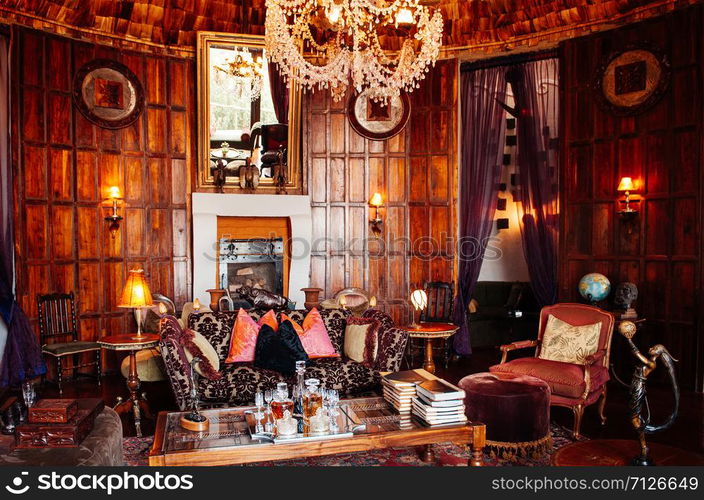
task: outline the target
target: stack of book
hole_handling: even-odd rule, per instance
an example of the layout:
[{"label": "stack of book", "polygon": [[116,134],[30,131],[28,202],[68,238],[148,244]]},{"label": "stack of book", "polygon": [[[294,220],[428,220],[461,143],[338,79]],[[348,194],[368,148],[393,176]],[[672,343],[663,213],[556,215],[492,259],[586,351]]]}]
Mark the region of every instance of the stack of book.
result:
[{"label": "stack of book", "polygon": [[416,386],[417,395],[412,401],[412,413],[429,426],[455,425],[461,423],[467,422],[464,401],[465,391],[441,379],[435,379],[422,382]]},{"label": "stack of book", "polygon": [[418,384],[436,379],[433,375],[426,371],[421,369],[390,373],[383,374],[382,379],[383,394],[385,399],[392,407],[398,411],[400,420],[399,421],[401,427],[411,426],[412,402],[416,395],[416,388]]}]

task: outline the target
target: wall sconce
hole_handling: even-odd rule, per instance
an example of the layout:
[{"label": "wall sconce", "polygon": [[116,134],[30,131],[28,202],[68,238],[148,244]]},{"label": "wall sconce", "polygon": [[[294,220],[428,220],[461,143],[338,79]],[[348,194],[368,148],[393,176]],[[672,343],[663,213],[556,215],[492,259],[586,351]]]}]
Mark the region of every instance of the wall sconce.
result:
[{"label": "wall sconce", "polygon": [[120,190],[118,186],[111,186],[108,191],[110,197],[106,200],[112,202],[112,213],[104,218],[109,224],[109,231],[112,238],[115,238],[120,226],[120,221],[124,218],[118,214],[118,201],[122,199],[121,196]]},{"label": "wall sconce", "polygon": [[617,192],[623,192],[625,196],[624,200],[619,200],[624,206],[624,208],[618,212],[621,217],[627,219],[637,216],[638,210],[631,207],[631,203],[637,204],[641,200],[631,200],[630,197],[631,192],[636,190],[635,184],[631,177],[622,177],[617,188]]},{"label": "wall sconce", "polygon": [[369,206],[374,208],[374,217],[369,221],[371,225],[373,232],[377,234],[381,233],[381,228],[383,221],[379,215],[379,208],[383,206],[383,202],[381,194],[377,192],[375,192],[369,201]]}]

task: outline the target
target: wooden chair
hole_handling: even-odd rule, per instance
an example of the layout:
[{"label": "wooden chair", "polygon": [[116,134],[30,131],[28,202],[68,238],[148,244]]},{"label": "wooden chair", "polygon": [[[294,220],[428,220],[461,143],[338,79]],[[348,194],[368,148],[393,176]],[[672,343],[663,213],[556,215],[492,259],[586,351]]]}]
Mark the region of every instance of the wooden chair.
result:
[{"label": "wooden chair", "polygon": [[[607,383],[609,379],[609,362],[611,343],[614,327],[614,319],[613,315],[599,308],[582,304],[564,303],[544,307],[541,311],[537,340],[524,340],[501,346],[502,356],[500,364],[489,367],[491,372],[506,372],[521,375],[530,375],[546,381],[551,387],[551,406],[563,406],[571,409],[574,414],[573,436],[579,437],[582,417],[585,407],[593,404],[599,401],[599,412],[602,425],[607,421],[604,412],[607,393]],[[576,364],[549,360],[539,358],[543,336],[550,314],[571,325],[580,326],[601,323],[597,352],[586,357],[583,364]],[[507,362],[507,356],[510,351],[525,348],[535,348],[534,357],[520,358]]]},{"label": "wooden chair", "polygon": [[[428,303],[426,308],[420,313],[420,322],[452,323],[453,319],[454,287],[454,282],[426,282],[423,287],[428,297]],[[448,368],[450,358],[451,342],[452,337],[444,339],[443,347],[434,347],[434,350],[443,350],[445,368]],[[414,367],[414,349],[423,349],[423,343],[419,344],[412,339],[408,341],[411,360],[411,366]]]},{"label": "wooden chair", "polygon": [[[42,353],[48,356],[52,356],[56,361],[57,384],[59,389],[59,394],[62,394],[63,371],[67,369],[63,365],[63,359],[69,356],[73,356],[72,377],[76,377],[77,369],[90,366],[95,366],[98,385],[102,374],[101,367],[101,347],[97,342],[83,341],[78,340],[74,293],[66,294],[57,293],[37,296],[40,338],[42,345]],[[79,365],[81,354],[87,352],[95,352],[95,361]]]}]

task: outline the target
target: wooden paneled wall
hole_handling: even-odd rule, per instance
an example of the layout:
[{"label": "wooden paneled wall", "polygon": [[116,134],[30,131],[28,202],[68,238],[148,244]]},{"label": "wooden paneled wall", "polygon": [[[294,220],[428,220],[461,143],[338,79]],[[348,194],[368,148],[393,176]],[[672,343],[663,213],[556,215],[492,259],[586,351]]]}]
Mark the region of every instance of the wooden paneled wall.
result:
[{"label": "wooden paneled wall", "polygon": [[[563,45],[563,88],[564,146],[562,177],[563,195],[563,225],[560,258],[560,295],[563,300],[576,300],[578,279],[587,272],[600,272],[608,276],[614,286],[623,280],[637,283],[640,295],[635,307],[647,321],[647,327],[639,335],[638,344],[644,347],[661,342],[679,359],[678,370],[682,386],[701,389],[703,356],[702,327],[703,295],[701,291],[703,269],[702,264],[702,91],[702,8],[698,6],[665,17],[587,38],[570,41]],[[590,84],[598,66],[611,51],[617,51],[637,42],[649,42],[665,53],[672,64],[671,86],[663,99],[654,108],[633,117],[617,117],[598,106]],[[621,176],[633,176],[641,185],[640,215],[631,225],[619,218],[616,188]],[[615,362],[627,368],[632,365],[621,339],[616,334],[614,342]]]},{"label": "wooden paneled wall", "polygon": [[[37,319],[36,295],[49,292],[76,291],[81,339],[95,341],[102,333],[123,333],[135,327],[131,312],[116,307],[129,268],[144,268],[151,290],[172,297],[178,305],[190,297],[190,229],[188,209],[194,135],[192,131],[195,114],[193,61],[125,52],[24,29],[14,29],[13,34],[13,162],[15,177],[17,288],[20,303],[32,320]],[[144,86],[147,106],[133,126],[114,131],[91,125],[72,103],[72,80],[77,68],[97,57],[119,60],[135,73]],[[119,211],[125,217],[114,240],[104,219],[107,209],[103,207],[108,186],[119,185],[125,199]]]},{"label": "wooden paneled wall", "polygon": [[[350,127],[346,114],[346,99],[335,103],[327,92],[317,92],[305,98],[304,159],[309,178],[313,223],[312,286],[322,287],[326,298],[346,287],[362,287],[378,298],[380,307],[390,312],[396,321],[405,321],[410,318],[409,291],[429,280],[455,280],[454,239],[456,232],[455,201],[456,197],[457,121],[457,61],[441,61],[411,95],[411,116],[407,126],[398,136],[385,141],[373,141],[362,138]],[[371,232],[368,221],[371,217],[367,203],[372,194],[378,191],[383,195],[384,207],[379,211],[384,220],[383,233],[378,238]]]}]

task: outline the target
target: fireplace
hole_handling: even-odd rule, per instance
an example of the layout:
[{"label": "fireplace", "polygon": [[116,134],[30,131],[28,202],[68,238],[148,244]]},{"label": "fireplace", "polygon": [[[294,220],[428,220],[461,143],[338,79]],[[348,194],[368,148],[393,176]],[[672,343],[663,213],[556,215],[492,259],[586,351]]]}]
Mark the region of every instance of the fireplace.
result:
[{"label": "fireplace", "polygon": [[[222,273],[219,268],[220,239],[229,237],[223,233],[218,234],[218,219],[224,217],[287,218],[290,222],[290,244],[284,251],[290,256],[288,273],[284,264],[284,286],[288,278],[287,296],[301,307],[306,299],[301,289],[310,286],[310,255],[312,231],[311,205],[310,198],[305,195],[257,195],[210,193],[193,193],[192,198],[193,232],[193,297],[198,297],[203,304],[209,303],[210,297],[206,290],[221,287]],[[229,238],[234,239],[252,238],[252,236],[243,236],[239,233],[232,233]]]},{"label": "fireplace", "polygon": [[260,239],[240,239],[222,238],[219,242],[219,255],[220,287],[234,292],[243,285],[266,290],[279,294],[284,294],[283,272],[284,268],[284,242],[282,238]]}]

